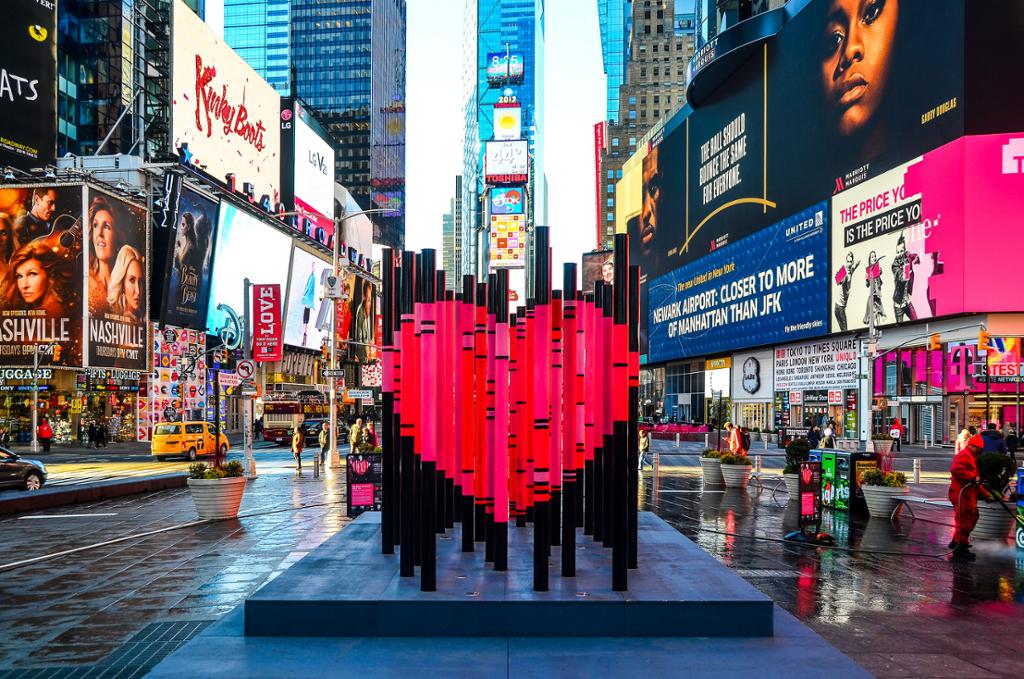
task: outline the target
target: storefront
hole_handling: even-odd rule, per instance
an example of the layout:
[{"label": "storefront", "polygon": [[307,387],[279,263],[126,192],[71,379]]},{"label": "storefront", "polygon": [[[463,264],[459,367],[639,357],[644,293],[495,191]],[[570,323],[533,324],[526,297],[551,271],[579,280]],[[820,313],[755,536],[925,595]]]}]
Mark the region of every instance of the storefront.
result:
[{"label": "storefront", "polygon": [[[72,436],[74,416],[81,412],[81,400],[75,400],[75,372],[48,368],[40,368],[37,374],[39,399],[38,406],[39,418],[46,417],[50,422],[55,434],[54,440],[58,442],[68,442]],[[31,369],[8,368],[0,370],[0,428],[10,433],[12,443],[28,443],[31,439],[33,379]]]},{"label": "storefront", "polygon": [[814,424],[822,426],[832,421],[840,437],[858,438],[858,407],[859,403],[858,380],[858,340],[848,337],[777,347],[774,352],[774,408],[775,428],[806,428]]},{"label": "storefront", "polygon": [[705,387],[704,392],[706,417],[705,421],[709,424],[721,426],[730,418],[732,411],[731,388],[731,374],[732,358],[727,356],[707,359],[704,364]]},{"label": "storefront", "polygon": [[661,416],[671,422],[690,423],[703,423],[705,419],[705,362],[701,360],[693,360],[685,362],[671,363],[665,367],[664,384],[664,408]]},{"label": "storefront", "polygon": [[731,359],[732,369],[732,382],[731,393],[734,406],[732,420],[740,426],[764,431],[772,425],[772,407],[774,375],[774,359],[773,350],[750,351],[733,354]]},{"label": "storefront", "polygon": [[75,398],[81,402],[80,418],[70,418],[73,435],[83,438],[82,434],[90,423],[105,427],[108,441],[122,442],[135,440],[139,419],[140,373],[136,371],[120,369],[88,369],[77,375]]}]

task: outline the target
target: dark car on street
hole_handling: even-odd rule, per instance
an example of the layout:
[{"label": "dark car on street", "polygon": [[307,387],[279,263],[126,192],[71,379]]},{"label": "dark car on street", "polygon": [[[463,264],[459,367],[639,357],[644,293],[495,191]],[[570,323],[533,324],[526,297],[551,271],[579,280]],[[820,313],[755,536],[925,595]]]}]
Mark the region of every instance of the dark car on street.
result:
[{"label": "dark car on street", "polygon": [[[322,429],[328,425],[328,419],[308,419],[303,422],[300,427],[304,437],[304,445],[307,447],[319,447],[319,436]],[[337,426],[337,436],[339,445],[343,444],[347,442],[348,434],[347,428],[339,419]]]},{"label": "dark car on street", "polygon": [[47,470],[42,462],[21,457],[8,449],[0,447],[0,489],[7,488],[14,488],[28,490],[37,490],[41,488],[47,479]]}]

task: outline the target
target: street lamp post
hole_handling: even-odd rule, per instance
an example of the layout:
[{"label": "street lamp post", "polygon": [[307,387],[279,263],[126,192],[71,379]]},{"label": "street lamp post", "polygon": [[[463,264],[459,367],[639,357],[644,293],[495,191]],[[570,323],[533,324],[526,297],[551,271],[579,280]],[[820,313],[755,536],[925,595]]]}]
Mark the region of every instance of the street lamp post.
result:
[{"label": "street lamp post", "polygon": [[[330,465],[332,469],[340,469],[341,465],[340,455],[338,451],[337,430],[337,379],[335,375],[338,361],[337,348],[337,316],[339,299],[335,296],[332,300],[332,313],[330,351],[329,402],[329,443],[331,454]],[[378,208],[373,208],[347,214],[333,220],[335,231],[333,238],[332,259],[332,270],[336,276],[340,276],[342,272],[339,267],[339,236],[340,226],[349,219],[362,215],[394,212],[390,209]],[[305,213],[293,211],[280,213],[278,217],[295,216],[309,216]],[[347,265],[343,273],[348,273]]]},{"label": "street lamp post", "polygon": [[38,395],[39,391],[38,378],[39,371],[40,353],[48,353],[57,347],[56,341],[45,345],[33,344],[32,401],[31,413],[32,417],[31,448],[32,453],[35,454],[39,452],[38,430]]}]

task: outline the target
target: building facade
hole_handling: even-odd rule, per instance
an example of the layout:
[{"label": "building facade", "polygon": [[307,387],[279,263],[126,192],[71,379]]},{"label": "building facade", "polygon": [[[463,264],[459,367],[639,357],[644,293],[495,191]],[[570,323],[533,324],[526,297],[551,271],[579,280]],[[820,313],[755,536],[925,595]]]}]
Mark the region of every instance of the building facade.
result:
[{"label": "building facade", "polygon": [[693,55],[693,15],[674,0],[646,0],[632,3],[632,34],[628,41],[629,51],[624,80],[619,88],[619,115],[616,122],[609,121],[601,164],[602,192],[600,199],[598,248],[611,248],[615,230],[616,196],[616,182],[622,178],[622,166],[636,150],[638,142],[660,119],[668,117],[684,105],[689,62]]},{"label": "building facade", "polygon": [[224,0],[224,40],[282,96],[290,96],[290,18],[291,0]]},{"label": "building facade", "polygon": [[462,204],[461,200],[462,186],[462,176],[457,176],[455,180],[454,193],[450,203],[450,211],[442,216],[442,233],[443,237],[442,254],[442,265],[446,275],[446,286],[452,290],[460,290],[461,286],[463,248],[462,241]]},{"label": "building facade", "polygon": [[624,80],[625,66],[629,51],[629,40],[632,22],[632,0],[598,0],[598,14],[602,54],[603,69],[606,76],[606,94],[607,102],[606,121],[617,122],[619,118],[619,89]]}]

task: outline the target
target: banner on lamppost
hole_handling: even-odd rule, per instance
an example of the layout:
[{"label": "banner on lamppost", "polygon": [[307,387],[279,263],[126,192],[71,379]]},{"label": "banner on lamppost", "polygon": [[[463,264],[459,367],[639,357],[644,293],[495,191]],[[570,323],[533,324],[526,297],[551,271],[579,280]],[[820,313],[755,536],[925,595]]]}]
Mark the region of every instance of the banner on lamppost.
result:
[{"label": "banner on lamppost", "polygon": [[253,334],[253,359],[258,362],[269,362],[281,360],[283,356],[283,338],[281,306],[281,293],[279,284],[253,285],[253,309],[254,313]]}]

